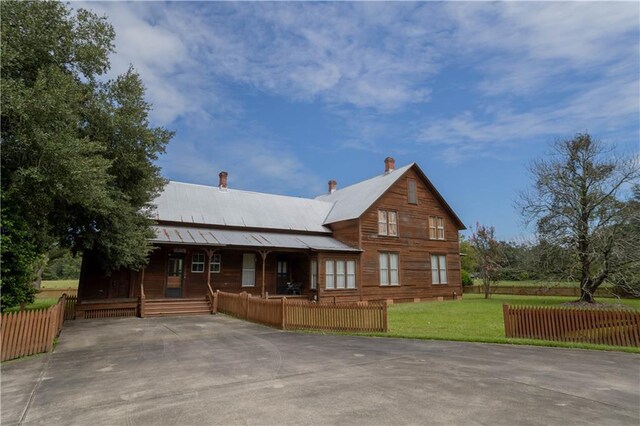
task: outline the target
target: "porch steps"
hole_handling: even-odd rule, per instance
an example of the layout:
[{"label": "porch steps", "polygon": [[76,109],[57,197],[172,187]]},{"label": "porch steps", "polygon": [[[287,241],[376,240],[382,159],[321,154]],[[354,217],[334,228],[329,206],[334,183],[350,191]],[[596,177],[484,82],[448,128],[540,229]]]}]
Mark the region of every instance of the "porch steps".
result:
[{"label": "porch steps", "polygon": [[163,316],[203,315],[207,314],[211,314],[212,308],[208,298],[191,298],[177,299],[146,299],[144,306],[144,317]]}]

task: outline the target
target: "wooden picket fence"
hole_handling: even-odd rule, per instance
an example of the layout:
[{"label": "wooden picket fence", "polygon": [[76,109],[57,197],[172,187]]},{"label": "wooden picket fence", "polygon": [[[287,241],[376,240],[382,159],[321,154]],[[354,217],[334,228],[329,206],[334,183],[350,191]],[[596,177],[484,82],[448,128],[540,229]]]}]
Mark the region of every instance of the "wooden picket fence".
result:
[{"label": "wooden picket fence", "polygon": [[268,325],[283,329],[309,329],[333,331],[374,332],[387,332],[387,303],[370,303],[365,306],[353,303],[339,305],[298,300],[289,300],[285,297],[278,299],[264,299],[257,297],[252,297],[246,293],[237,294],[221,292],[216,292],[217,311],[243,319]]},{"label": "wooden picket fence", "polygon": [[0,361],[3,361],[53,350],[54,339],[61,333],[64,321],[67,316],[67,295],[62,295],[56,304],[48,308],[13,312],[1,315],[1,324]]},{"label": "wooden picket fence", "polygon": [[634,310],[603,308],[542,307],[522,306],[511,306],[504,304],[503,308],[506,337],[601,344],[616,346],[633,346],[640,347],[640,311]]}]

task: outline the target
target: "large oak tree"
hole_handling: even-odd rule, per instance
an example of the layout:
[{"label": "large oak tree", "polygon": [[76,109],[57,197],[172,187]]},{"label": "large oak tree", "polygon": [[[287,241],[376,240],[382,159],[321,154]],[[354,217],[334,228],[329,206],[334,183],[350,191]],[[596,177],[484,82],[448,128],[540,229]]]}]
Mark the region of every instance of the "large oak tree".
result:
[{"label": "large oak tree", "polygon": [[150,247],[147,239],[151,236],[150,202],[164,185],[156,160],[172,137],[172,132],[149,125],[148,115],[151,107],[144,99],[145,89],[137,73],[132,69],[111,81],[103,77],[109,69],[109,56],[114,50],[114,30],[105,18],[82,9],[74,11],[61,2],[22,2],[6,1],[1,4],[1,43],[2,239],[2,306],[31,301],[29,263],[54,246],[67,246],[75,252],[91,250],[98,254],[106,271],[123,266],[137,268],[144,264]]},{"label": "large oak tree", "polygon": [[530,221],[535,221],[540,240],[551,247],[561,247],[571,258],[564,271],[566,279],[579,279],[581,292],[580,301],[592,302],[596,289],[606,281],[621,277],[627,271],[637,270],[638,254],[637,204],[628,198],[631,185],[640,177],[637,158],[632,156],[620,157],[613,155],[613,149],[585,134],[576,134],[573,139],[555,142],[551,155],[532,163],[533,188],[520,196],[520,206],[525,217]]}]

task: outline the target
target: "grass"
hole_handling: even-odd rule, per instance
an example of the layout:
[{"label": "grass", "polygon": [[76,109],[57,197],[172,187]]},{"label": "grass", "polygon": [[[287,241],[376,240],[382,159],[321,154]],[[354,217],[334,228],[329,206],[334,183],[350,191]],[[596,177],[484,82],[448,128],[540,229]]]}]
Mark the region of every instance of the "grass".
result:
[{"label": "grass", "polygon": [[46,289],[57,289],[78,288],[78,280],[76,279],[74,280],[43,280],[41,283],[41,288]]},{"label": "grass", "polygon": [[[495,286],[499,286],[532,287],[546,287],[550,288],[555,287],[579,287],[579,281],[553,281],[531,280],[524,280],[522,281],[499,281],[490,285]],[[473,281],[474,285],[482,286],[482,279],[474,279]],[[613,286],[609,283],[605,283],[600,286],[604,288]]]},{"label": "grass", "polygon": [[[486,301],[482,295],[466,294],[462,301],[431,302],[390,305],[388,315],[388,334],[372,334],[379,336],[495,343],[524,344],[532,345],[611,350],[640,353],[640,348],[616,347],[583,343],[541,341],[529,339],[516,339],[504,337],[504,328],[502,304],[550,306],[576,299],[569,297],[494,295]],[[612,299],[598,298],[597,302],[616,304],[620,303],[640,310],[640,299]]]},{"label": "grass", "polygon": [[[47,308],[56,304],[59,298],[43,298],[41,299],[35,299],[34,303],[30,304],[25,307],[26,310],[33,310],[38,309]],[[21,307],[17,306],[17,307],[8,308],[2,313],[14,312],[19,311]]]}]

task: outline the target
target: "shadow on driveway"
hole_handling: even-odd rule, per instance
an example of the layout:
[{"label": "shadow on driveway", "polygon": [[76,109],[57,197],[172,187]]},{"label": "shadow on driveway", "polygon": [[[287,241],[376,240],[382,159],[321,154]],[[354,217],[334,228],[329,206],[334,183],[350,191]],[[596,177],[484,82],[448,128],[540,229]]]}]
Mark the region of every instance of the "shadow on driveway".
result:
[{"label": "shadow on driveway", "polygon": [[563,424],[640,424],[640,357],[635,354],[520,346],[342,336],[284,332],[218,315],[172,318],[79,320],[66,323],[55,353],[2,364],[2,424],[155,425],[226,424]]}]

